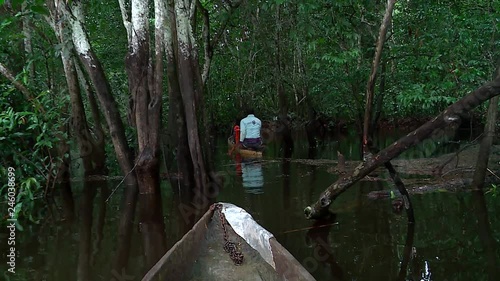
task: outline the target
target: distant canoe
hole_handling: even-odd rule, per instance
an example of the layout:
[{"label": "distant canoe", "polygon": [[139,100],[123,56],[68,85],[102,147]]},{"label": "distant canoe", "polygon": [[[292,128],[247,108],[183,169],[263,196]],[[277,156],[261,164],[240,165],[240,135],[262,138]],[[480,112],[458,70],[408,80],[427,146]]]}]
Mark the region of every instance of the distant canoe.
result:
[{"label": "distant canoe", "polygon": [[[310,281],[315,280],[313,276],[275,239],[273,235],[261,226],[244,210],[234,205],[227,203],[215,203],[203,216],[150,270],[141,281],[164,280],[301,280]],[[234,242],[241,256],[242,263],[237,265],[234,256],[226,252],[224,241]]]},{"label": "distant canoe", "polygon": [[[235,153],[239,153],[242,157],[247,158],[253,158],[251,157],[257,158],[262,157],[262,151],[257,151],[249,149],[245,149],[240,147],[237,147],[233,150],[235,150]],[[228,142],[229,150],[232,150],[235,145],[235,144],[232,138],[228,138]]]}]

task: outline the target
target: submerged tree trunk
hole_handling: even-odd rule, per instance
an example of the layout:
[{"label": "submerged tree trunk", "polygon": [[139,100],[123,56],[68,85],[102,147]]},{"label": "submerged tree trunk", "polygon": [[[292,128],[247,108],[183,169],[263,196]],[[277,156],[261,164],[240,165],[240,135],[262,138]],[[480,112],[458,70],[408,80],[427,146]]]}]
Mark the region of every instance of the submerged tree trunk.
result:
[{"label": "submerged tree trunk", "polygon": [[[153,194],[157,192],[159,188],[159,159],[160,155],[159,144],[159,135],[161,106],[162,84],[162,60],[161,35],[160,28],[162,23],[160,14],[164,11],[159,9],[159,5],[155,5],[155,13],[158,18],[155,29],[156,39],[160,35],[156,49],[155,72],[153,76],[150,64],[149,45],[148,10],[148,1],[133,0],[131,14],[132,31],[129,43],[129,53],[126,59],[126,65],[128,74],[129,88],[133,105],[133,110],[131,116],[135,121],[137,133],[138,145],[138,153],[136,161],[136,169],[139,192],[142,194]],[[153,84],[153,88],[148,86]]]},{"label": "submerged tree trunk", "polygon": [[193,186],[194,182],[193,171],[194,167],[189,148],[186,123],[180,87],[178,78],[177,65],[177,36],[174,9],[174,4],[173,0],[169,0],[167,4],[167,11],[164,16],[165,20],[164,48],[166,53],[167,75],[168,82],[169,104],[168,122],[167,127],[168,140],[167,149],[175,156],[178,171],[177,180],[184,188]]},{"label": "submerged tree trunk", "polygon": [[483,136],[477,157],[477,162],[473,178],[472,187],[474,189],[481,189],[483,188],[488,166],[488,164],[490,157],[490,152],[494,137],[495,137],[495,129],[497,117],[499,102],[499,97],[497,96],[490,100],[489,105],[487,112],[486,127],[485,125]]},{"label": "submerged tree trunk", "polygon": [[364,162],[357,167],[350,176],[341,178],[327,188],[321,195],[318,201],[307,207],[303,210],[307,219],[318,218],[326,214],[333,200],[355,183],[373,171],[378,167],[396,157],[409,148],[419,143],[423,140],[431,136],[436,129],[440,129],[459,121],[460,117],[487,100],[500,94],[500,76],[496,79],[479,88],[450,106],[444,111],[433,119],[381,151],[372,157],[369,162]]},{"label": "submerged tree trunk", "polygon": [[190,153],[192,159],[195,184],[198,189],[204,190],[207,182],[207,173],[205,166],[200,139],[198,123],[196,112],[197,112],[197,96],[204,93],[197,92],[203,88],[193,84],[198,80],[193,66],[198,64],[192,61],[196,59],[193,55],[194,42],[192,42],[192,28],[190,24],[191,15],[194,13],[194,0],[190,7],[190,1],[175,1],[175,18],[177,38],[177,43],[176,47],[178,50],[177,63],[179,84],[184,107],[184,112],[186,119],[188,141]]}]

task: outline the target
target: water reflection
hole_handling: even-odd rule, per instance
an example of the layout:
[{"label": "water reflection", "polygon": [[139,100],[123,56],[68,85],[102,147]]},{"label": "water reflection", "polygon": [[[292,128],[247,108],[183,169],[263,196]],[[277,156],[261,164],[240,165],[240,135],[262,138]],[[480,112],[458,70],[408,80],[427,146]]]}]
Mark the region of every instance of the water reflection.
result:
[{"label": "water reflection", "polygon": [[291,205],[290,198],[290,191],[291,166],[290,159],[292,156],[294,147],[293,146],[293,142],[283,142],[282,146],[283,154],[282,162],[281,167],[282,165],[282,171],[281,171],[283,178],[283,202],[284,208],[285,210],[289,210]]},{"label": "water reflection", "polygon": [[[402,280],[400,281],[407,280],[407,274],[408,275],[409,275],[408,268],[409,263],[412,259],[414,255],[413,246],[414,237],[415,229],[415,224],[413,223],[409,223],[408,225],[403,255],[397,280]],[[412,278],[409,278],[408,280],[412,280]]]},{"label": "water reflection", "polygon": [[152,267],[163,255],[166,251],[165,226],[163,219],[163,214],[161,198],[155,194],[141,194],[139,197],[139,231],[142,237],[145,260],[145,268],[148,269]]},{"label": "water reflection", "polygon": [[314,248],[313,253],[313,259],[310,259],[311,265],[317,267],[321,265],[326,268],[330,268],[331,277],[335,280],[349,280],[352,278],[347,278],[346,274],[335,258],[333,249],[330,245],[329,236],[331,228],[335,223],[335,215],[331,213],[328,218],[316,221],[310,230],[308,230],[306,237],[306,244]]},{"label": "water reflection", "polygon": [[127,185],[122,202],[121,213],[119,217],[118,233],[117,244],[117,249],[112,271],[113,275],[122,274],[126,274],[130,254],[130,250],[134,220],[136,208],[137,199],[138,195],[138,190],[137,186],[133,185]]},{"label": "water reflection", "polygon": [[486,260],[486,269],[488,277],[488,280],[498,280],[498,276],[500,276],[499,262],[499,257],[497,253],[498,245],[497,247],[497,242],[493,235],[488,214],[488,211],[484,194],[482,190],[472,191],[472,195],[474,210],[474,212],[477,218],[477,227],[478,235],[482,245],[484,252],[484,257]]},{"label": "water reflection", "polygon": [[[119,182],[108,182],[100,188],[95,182],[85,186],[82,182],[60,187],[61,196],[55,198],[54,214],[44,223],[27,227],[17,235],[20,257],[19,269],[29,274],[12,280],[140,280],[150,263],[161,253],[159,245],[165,240],[168,249],[188,231],[213,200],[231,202],[246,209],[263,226],[273,233],[281,244],[319,280],[420,280],[431,272],[433,280],[480,280],[495,280],[500,273],[498,239],[500,226],[500,200],[481,193],[454,193],[442,192],[411,195],[418,226],[414,230],[408,226],[405,215],[392,213],[390,200],[368,200],[366,194],[371,191],[391,188],[388,183],[363,181],[337,198],[332,208],[337,214],[334,225],[286,233],[290,229],[309,229],[311,222],[303,219],[303,207],[317,198],[324,189],[337,179],[337,175],[327,172],[327,165],[313,165],[285,156],[279,145],[270,145],[263,162],[238,160],[235,167],[223,150],[216,166],[230,167],[227,182],[235,182],[239,188],[225,188],[217,195],[216,189],[200,194],[176,184],[162,186],[163,217],[149,217],[147,207],[157,203],[139,202],[136,209],[135,204],[138,200],[137,190],[120,187],[108,203],[103,201]],[[313,151],[296,141],[292,158],[335,159],[337,150],[352,160],[358,151],[358,138],[332,140]],[[256,171],[259,179],[256,188],[247,184],[256,185],[250,176]],[[165,224],[166,239],[161,239],[161,219]],[[244,191],[258,189],[261,195],[255,196]],[[152,207],[150,211],[158,212],[159,207]],[[245,188],[241,188],[243,179],[245,173]],[[5,251],[6,243],[0,249]]]},{"label": "water reflection", "polygon": [[94,198],[96,194],[96,186],[85,183],[84,186],[83,195],[82,199],[80,203],[80,207],[79,238],[78,257],[77,274],[77,281],[91,281],[90,272],[90,263],[91,241],[93,214],[93,205]]},{"label": "water reflection", "polygon": [[262,166],[262,162],[258,159],[243,159],[241,163],[242,180],[244,189],[248,193],[255,194],[259,194],[263,193],[264,178],[263,173]]}]

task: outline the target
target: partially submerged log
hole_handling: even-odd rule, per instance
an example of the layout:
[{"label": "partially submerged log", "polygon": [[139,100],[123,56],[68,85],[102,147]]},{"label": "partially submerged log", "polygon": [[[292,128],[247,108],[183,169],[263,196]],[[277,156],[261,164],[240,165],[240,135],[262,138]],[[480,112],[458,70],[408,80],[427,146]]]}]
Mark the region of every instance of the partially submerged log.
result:
[{"label": "partially submerged log", "polygon": [[372,158],[366,162],[361,163],[353,172],[350,176],[340,178],[326,189],[320,196],[319,200],[304,209],[306,219],[313,219],[321,217],[328,213],[328,209],[334,199],[355,183],[370,173],[378,167],[396,157],[409,148],[428,138],[437,130],[455,124],[465,114],[482,103],[500,94],[500,78],[497,78],[474,91],[470,94],[450,106],[439,115],[378,153]]},{"label": "partially submerged log", "polygon": [[[459,178],[438,182],[432,182],[418,184],[412,183],[406,186],[409,194],[422,194],[430,192],[456,192],[470,190],[473,180],[472,178]],[[396,190],[379,190],[375,191],[372,191],[367,194],[367,197],[374,200],[379,199],[394,198],[401,197],[401,193]],[[496,184],[500,183],[500,179],[499,179],[494,176],[487,176],[485,179],[485,184]]]}]

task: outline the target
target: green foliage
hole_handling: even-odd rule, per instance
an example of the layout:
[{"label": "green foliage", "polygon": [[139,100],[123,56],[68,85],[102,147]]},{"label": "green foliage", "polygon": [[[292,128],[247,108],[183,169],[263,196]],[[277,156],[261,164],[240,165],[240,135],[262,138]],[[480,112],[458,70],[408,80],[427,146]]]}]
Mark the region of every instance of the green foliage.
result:
[{"label": "green foliage", "polygon": [[495,13],[480,3],[473,1],[461,1],[447,4],[437,3],[429,1],[419,2],[398,2],[394,16],[394,33],[387,43],[387,60],[391,67],[391,79],[396,81],[389,91],[398,107],[398,114],[413,115],[433,115],[490,79],[494,69],[494,63],[492,53],[495,49],[494,36],[496,27],[494,23]]},{"label": "green foliage", "polygon": [[484,193],[487,194],[491,194],[492,197],[497,197],[499,195],[500,191],[500,190],[496,184],[491,184],[491,187]]},{"label": "green foliage", "polygon": [[[48,178],[56,178],[57,168],[63,160],[56,156],[55,150],[67,137],[61,129],[64,122],[60,111],[67,101],[61,100],[58,106],[54,106],[54,97],[47,92],[42,92],[37,98],[44,108],[44,112],[36,111],[32,105],[21,102],[24,97],[4,85],[4,90],[0,95],[0,138],[1,142],[0,149],[1,166],[0,177],[7,178],[7,167],[15,168],[16,190],[16,217],[27,219],[35,223],[38,219],[34,215],[35,199],[43,193],[45,185],[49,183]],[[0,193],[3,198],[7,199],[7,182],[3,182]]]},{"label": "green foliage", "polygon": [[[285,77],[285,89],[289,102],[289,110],[300,118],[305,118],[301,96],[297,92],[302,83],[306,83],[311,104],[316,110],[332,118],[355,119],[363,115],[366,84],[374,54],[374,49],[385,7],[385,2],[375,1],[356,2],[346,1],[278,1],[249,3],[239,9],[230,24],[231,29],[225,35],[225,40],[214,57],[209,84],[210,93],[209,107],[222,122],[229,119],[248,102],[262,110],[261,114],[275,116],[278,110],[274,69],[276,56],[276,29],[280,31],[279,40],[282,69]],[[420,1],[416,2],[397,2],[393,16],[393,24],[389,30],[382,55],[381,65],[385,65],[385,74],[379,67],[375,95],[384,94],[382,117],[394,118],[435,115],[449,105],[490,79],[495,66],[495,47],[499,45],[496,14],[498,3],[491,6],[487,3],[472,1],[447,2]],[[297,72],[297,57],[299,50],[304,61],[304,75]],[[381,76],[385,77],[385,87],[380,89]],[[279,6],[281,17],[277,23],[276,12]]]}]

